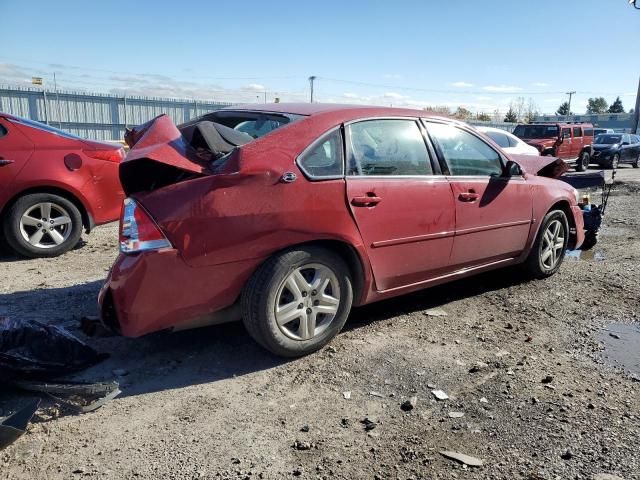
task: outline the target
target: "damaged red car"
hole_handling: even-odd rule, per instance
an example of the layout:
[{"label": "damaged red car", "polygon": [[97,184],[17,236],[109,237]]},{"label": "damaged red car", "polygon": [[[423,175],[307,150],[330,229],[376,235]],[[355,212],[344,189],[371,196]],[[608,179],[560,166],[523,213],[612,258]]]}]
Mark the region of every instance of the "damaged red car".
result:
[{"label": "damaged red car", "polygon": [[555,158],[507,155],[486,136],[464,123],[426,115],[425,111],[389,108],[311,104],[276,104],[219,110],[178,128],[164,115],[129,132],[126,140],[132,148],[120,167],[120,177],[126,196],[120,226],[120,253],[100,294],[102,320],[128,337],[164,329],[180,329],[241,318],[253,339],[278,356],[305,355],[326,345],[343,327],[351,308],[509,265],[522,264],[534,277],[545,278],[557,272],[568,248],[579,248],[584,239],[583,216],[575,188],[555,179],[568,168]]}]

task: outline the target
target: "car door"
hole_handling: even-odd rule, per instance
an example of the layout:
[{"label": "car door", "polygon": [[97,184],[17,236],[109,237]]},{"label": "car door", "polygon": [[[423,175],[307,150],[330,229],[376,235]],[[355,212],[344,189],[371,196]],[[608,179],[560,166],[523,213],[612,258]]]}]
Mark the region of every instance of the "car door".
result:
[{"label": "car door", "polygon": [[632,162],[635,162],[636,160],[640,160],[640,136],[636,135],[630,135],[631,143],[631,158]]},{"label": "car door", "polygon": [[458,269],[488,263],[517,256],[524,250],[532,221],[532,195],[530,187],[523,176],[504,176],[504,160],[501,154],[474,133],[462,127],[441,123],[427,122],[427,130],[447,171],[456,211],[456,225],[451,264]]},{"label": "car door", "polygon": [[583,144],[583,136],[582,127],[573,127],[573,136],[571,146],[571,158],[578,158],[582,152]]},{"label": "car door", "polygon": [[423,128],[417,119],[391,118],[359,120],[345,125],[347,168],[347,201],[360,232],[371,264],[377,290],[383,291],[421,282],[440,274],[448,269],[455,226],[455,209],[448,180],[440,172],[432,150],[425,137]]},{"label": "car door", "polygon": [[22,133],[18,127],[5,118],[0,117],[0,208],[12,193],[10,186],[12,182],[31,156],[34,150],[34,145],[26,135]]},{"label": "car door", "polygon": [[561,142],[556,150],[556,157],[563,159],[568,159],[572,158],[572,143],[571,128],[565,127],[561,129],[560,136]]},{"label": "car door", "polygon": [[623,134],[621,139],[620,152],[620,161],[626,162],[632,160],[632,154],[633,148],[630,142],[630,135],[627,134]]}]

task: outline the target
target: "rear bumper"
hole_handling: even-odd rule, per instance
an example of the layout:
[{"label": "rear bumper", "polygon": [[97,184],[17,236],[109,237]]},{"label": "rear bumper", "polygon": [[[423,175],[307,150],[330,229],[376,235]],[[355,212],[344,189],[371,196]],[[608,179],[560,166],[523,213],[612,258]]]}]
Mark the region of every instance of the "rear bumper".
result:
[{"label": "rear bumper", "polygon": [[189,267],[174,248],[128,255],[119,254],[98,297],[102,321],[108,326],[126,336],[136,337],[151,332],[187,324],[195,319],[223,309],[233,304],[239,296],[244,285],[255,269],[260,264],[260,260],[250,260],[203,267]]}]

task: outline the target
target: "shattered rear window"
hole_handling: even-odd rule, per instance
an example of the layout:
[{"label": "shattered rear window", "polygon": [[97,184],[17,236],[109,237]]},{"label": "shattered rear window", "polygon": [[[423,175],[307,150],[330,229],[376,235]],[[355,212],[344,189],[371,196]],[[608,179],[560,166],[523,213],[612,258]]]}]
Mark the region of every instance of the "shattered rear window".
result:
[{"label": "shattered rear window", "polygon": [[281,127],[306,117],[302,115],[281,113],[274,113],[258,111],[243,111],[221,110],[204,115],[191,123],[205,120],[214,122],[247,134],[256,139],[268,134]]}]

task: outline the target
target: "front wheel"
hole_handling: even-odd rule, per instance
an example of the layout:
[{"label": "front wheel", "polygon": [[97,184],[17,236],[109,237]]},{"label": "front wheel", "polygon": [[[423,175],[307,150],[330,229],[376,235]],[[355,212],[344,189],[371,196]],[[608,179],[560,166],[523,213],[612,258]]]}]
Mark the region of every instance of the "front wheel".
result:
[{"label": "front wheel", "polygon": [[619,164],[619,160],[620,158],[618,153],[614,154],[609,166],[611,170],[612,169],[617,169]]},{"label": "front wheel", "polygon": [[576,171],[581,172],[585,171],[588,169],[590,161],[590,155],[587,151],[583,151],[585,152],[582,152],[577,162],[576,167]]},{"label": "front wheel", "polygon": [[303,356],[322,348],[341,330],[349,314],[353,299],[352,282],[350,272],[341,257],[329,250],[316,247],[305,247],[278,254],[265,262],[254,274],[243,291],[241,302],[243,322],[250,335],[262,346],[274,354],[287,357]]},{"label": "front wheel", "polygon": [[632,167],[634,168],[638,168],[640,165],[640,153],[639,153],[636,158],[634,162],[632,163]]},{"label": "front wheel", "polygon": [[44,257],[55,257],[73,248],[79,241],[82,231],[82,220],[81,213],[75,205],[64,197],[47,193],[37,193],[26,195],[18,199],[8,210],[3,221],[3,230],[7,243],[16,253],[29,258]]},{"label": "front wheel", "polygon": [[544,218],[542,224],[535,241],[524,265],[527,272],[535,278],[546,278],[556,273],[563,261],[567,249],[569,232],[567,218],[564,212],[560,210],[551,210]]}]

